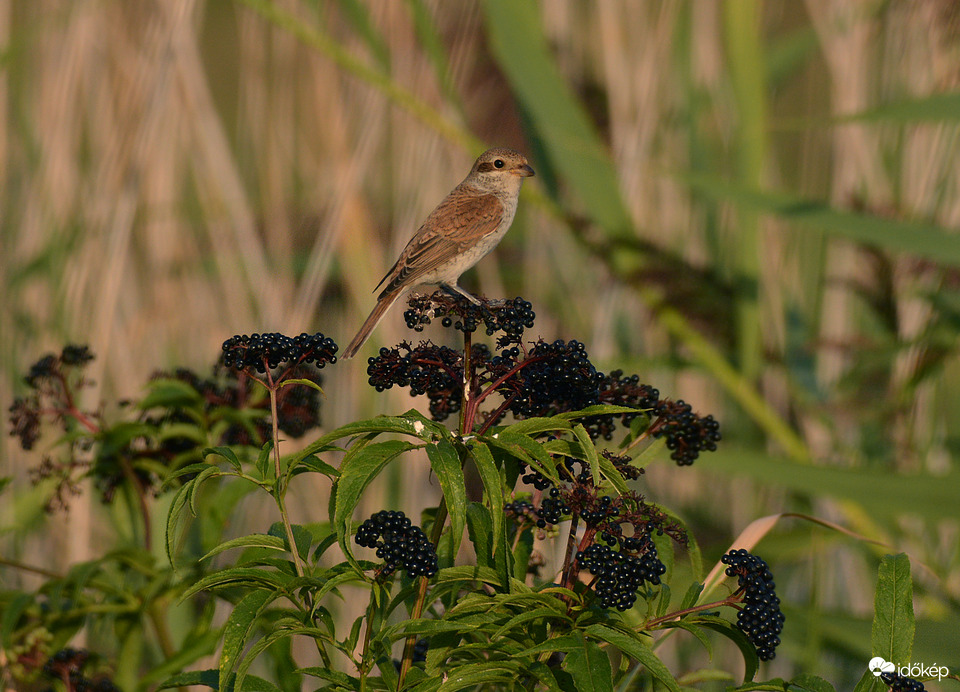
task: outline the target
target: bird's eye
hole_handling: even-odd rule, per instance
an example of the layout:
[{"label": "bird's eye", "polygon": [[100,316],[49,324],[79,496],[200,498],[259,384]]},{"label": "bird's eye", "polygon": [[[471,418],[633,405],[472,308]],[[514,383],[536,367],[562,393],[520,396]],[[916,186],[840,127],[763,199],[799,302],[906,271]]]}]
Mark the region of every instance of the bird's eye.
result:
[{"label": "bird's eye", "polygon": [[498,169],[503,168],[505,164],[503,160],[501,159],[496,159],[494,162],[494,167]]}]

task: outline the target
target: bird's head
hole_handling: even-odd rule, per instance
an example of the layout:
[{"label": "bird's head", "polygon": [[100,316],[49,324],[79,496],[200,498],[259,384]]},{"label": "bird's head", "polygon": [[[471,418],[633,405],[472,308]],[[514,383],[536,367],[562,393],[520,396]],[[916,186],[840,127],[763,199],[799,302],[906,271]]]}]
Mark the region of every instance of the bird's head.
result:
[{"label": "bird's head", "polygon": [[519,189],[523,179],[534,175],[534,171],[524,156],[518,152],[507,148],[495,148],[486,151],[478,157],[467,179],[472,184],[484,190],[495,192],[511,192],[515,194]]}]

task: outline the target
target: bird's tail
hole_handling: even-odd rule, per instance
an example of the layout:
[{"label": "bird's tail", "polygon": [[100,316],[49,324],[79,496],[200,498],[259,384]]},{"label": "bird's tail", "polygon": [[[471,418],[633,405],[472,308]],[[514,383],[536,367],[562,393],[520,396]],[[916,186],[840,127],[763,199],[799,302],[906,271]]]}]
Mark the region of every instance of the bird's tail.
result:
[{"label": "bird's tail", "polygon": [[345,359],[353,358],[366,341],[372,331],[380,321],[386,312],[396,300],[402,291],[396,291],[391,293],[382,294],[373,310],[363,324],[357,334],[344,350],[342,356]]}]

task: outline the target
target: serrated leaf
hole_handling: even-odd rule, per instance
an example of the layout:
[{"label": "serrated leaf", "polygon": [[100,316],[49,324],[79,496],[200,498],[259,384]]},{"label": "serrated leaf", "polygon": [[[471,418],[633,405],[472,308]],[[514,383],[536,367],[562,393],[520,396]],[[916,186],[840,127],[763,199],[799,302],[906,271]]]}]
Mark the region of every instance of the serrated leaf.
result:
[{"label": "serrated leaf", "polygon": [[336,489],[334,519],[333,523],[340,545],[351,564],[359,569],[349,544],[348,525],[362,492],[387,464],[402,454],[417,446],[404,440],[391,440],[377,443],[357,442],[352,446],[341,463],[340,475],[335,484]]},{"label": "serrated leaf", "polygon": [[263,588],[284,591],[292,578],[288,575],[264,569],[236,567],[216,572],[206,576],[189,587],[181,597],[181,602],[200,591],[228,586],[244,586],[248,588]]},{"label": "serrated leaf", "polygon": [[834,686],[824,679],[814,675],[806,673],[801,673],[789,682],[788,688],[789,692],[836,692]]},{"label": "serrated leaf", "polygon": [[443,568],[438,571],[434,578],[434,582],[439,583],[468,582],[479,581],[499,587],[504,586],[500,576],[495,570],[483,567],[465,566],[454,566],[456,567]]},{"label": "serrated leaf", "polygon": [[641,639],[640,635],[634,632],[617,629],[606,625],[595,624],[587,627],[585,631],[587,635],[596,639],[616,646],[620,651],[636,660],[642,665],[671,692],[680,692],[679,685],[664,663],[658,658],[650,647]]},{"label": "serrated leaf", "polygon": [[239,472],[242,472],[242,465],[234,450],[226,445],[204,449],[201,454],[204,460],[208,462],[208,457],[213,456],[218,456],[224,459]]},{"label": "serrated leaf", "polygon": [[263,534],[250,534],[226,541],[213,548],[200,559],[202,561],[230,549],[242,547],[257,547],[277,550],[282,551],[286,549],[286,542],[283,538],[271,535]]},{"label": "serrated leaf", "polygon": [[168,689],[193,685],[203,685],[215,690],[219,690],[219,671],[214,669],[208,669],[201,671],[194,671],[183,673],[170,677],[159,684],[157,689]]},{"label": "serrated leaf", "polygon": [[910,561],[906,554],[901,553],[897,555],[885,555],[881,560],[878,572],[871,640],[873,656],[879,656],[898,665],[903,665],[911,660],[915,623],[912,601],[913,595]]},{"label": "serrated leaf", "polygon": [[593,641],[585,638],[582,633],[578,633],[580,640],[577,647],[573,649],[565,656],[562,666],[563,670],[571,675],[579,692],[613,692],[612,669],[608,655]]},{"label": "serrated leaf", "polygon": [[190,385],[183,381],[169,378],[158,378],[148,383],[149,393],[135,405],[143,411],[153,408],[185,408],[201,404],[203,399],[199,392]]},{"label": "serrated leaf", "polygon": [[301,674],[319,678],[344,687],[348,689],[359,689],[360,685],[359,678],[355,678],[341,672],[321,667],[307,667],[296,670]]},{"label": "serrated leaf", "polygon": [[[254,643],[250,649],[241,660],[236,673],[235,689],[244,690],[263,690],[263,692],[281,692],[278,688],[272,685],[268,688],[253,687],[248,684],[247,671],[260,654],[277,641],[294,636],[292,630],[280,629],[271,632]],[[259,684],[260,679],[255,676],[249,676],[249,680]]]},{"label": "serrated leaf", "polygon": [[[293,534],[297,554],[306,561],[310,547],[313,541],[313,534],[306,528],[297,524],[291,524],[291,530]],[[283,542],[284,548],[292,552],[293,548],[287,545],[287,539],[286,528],[282,522],[274,522],[268,531],[269,535],[280,538]]]},{"label": "serrated leaf", "polygon": [[452,692],[476,685],[484,685],[489,689],[497,683],[510,683],[514,682],[519,671],[520,663],[512,661],[486,661],[479,663],[471,663],[460,665],[451,669],[438,689],[442,691],[448,690]]},{"label": "serrated leaf", "polygon": [[350,423],[327,433],[305,447],[299,454],[298,459],[318,453],[327,446],[338,440],[362,435],[382,433],[393,433],[413,436],[425,441],[442,438],[451,440],[451,434],[445,427],[434,421],[429,420],[416,410],[412,409],[401,416],[380,416],[370,419]]},{"label": "serrated leaf", "polygon": [[878,676],[874,676],[868,668],[862,676],[855,687],[853,692],[889,692],[889,688],[882,682]]},{"label": "serrated leaf", "polygon": [[220,679],[225,680],[238,664],[238,659],[246,647],[256,619],[266,606],[280,594],[264,590],[257,590],[247,594],[234,606],[223,628],[223,645],[219,662]]},{"label": "serrated leaf", "polygon": [[558,613],[556,609],[552,607],[541,607],[522,612],[512,617],[491,636],[492,639],[498,639],[517,627],[519,625],[534,620],[546,620],[568,622],[572,622],[571,618],[563,613]]},{"label": "serrated leaf", "polygon": [[266,480],[271,477],[269,471],[271,467],[270,462],[270,455],[273,448],[273,440],[267,440],[260,449],[255,465],[261,479]]},{"label": "serrated leaf", "polygon": [[490,445],[497,447],[509,455],[527,464],[554,482],[559,482],[556,473],[554,460],[544,448],[542,444],[525,435],[514,433],[509,427],[485,441]]},{"label": "serrated leaf", "polygon": [[324,391],[320,385],[312,380],[304,378],[294,378],[292,379],[284,380],[279,386],[279,388],[296,385],[309,387],[324,395]]},{"label": "serrated leaf", "polygon": [[310,455],[304,458],[296,460],[287,470],[287,476],[292,477],[303,473],[312,472],[319,473],[335,480],[340,474],[339,470],[323,461],[314,455]]},{"label": "serrated leaf", "polygon": [[189,485],[184,485],[179,488],[174,496],[168,513],[165,528],[165,547],[168,560],[171,566],[175,568],[174,555],[174,534],[179,521],[180,515],[186,504],[189,491]]},{"label": "serrated leaf", "polygon": [[15,629],[21,615],[34,600],[33,595],[28,593],[20,593],[15,596],[5,604],[0,621],[0,643],[5,647],[9,647],[11,643],[10,636]]},{"label": "serrated leaf", "polygon": [[595,485],[599,485],[601,480],[600,463],[599,456],[592,440],[582,424],[578,423],[573,428],[574,435],[581,445],[586,460],[589,466]]},{"label": "serrated leaf", "polygon": [[504,518],[503,507],[505,503],[502,480],[489,447],[485,443],[477,442],[470,448],[470,453],[482,482],[490,511],[490,517],[492,525],[491,530],[493,540],[490,552],[492,557],[504,549]]},{"label": "serrated leaf", "polygon": [[201,486],[204,482],[212,477],[220,476],[223,472],[215,466],[209,466],[187,485],[190,489],[188,499],[190,510],[193,516],[197,516],[196,503],[196,496]]},{"label": "serrated leaf", "polygon": [[695,605],[699,597],[703,590],[703,584],[698,582],[693,582],[688,588],[679,606],[679,610],[684,610]]},{"label": "serrated leaf", "polygon": [[740,650],[744,658],[745,665],[744,684],[752,681],[756,674],[759,667],[759,659],[754,646],[742,631],[729,622],[719,617],[702,615],[688,620],[722,634],[735,643]]},{"label": "serrated leaf", "polygon": [[538,435],[546,432],[565,431],[571,430],[572,426],[568,418],[561,415],[547,417],[536,417],[526,419],[512,423],[508,428],[514,433],[532,436]]},{"label": "serrated leaf", "polygon": [[467,526],[469,539],[473,545],[477,565],[481,567],[493,568],[492,539],[492,523],[489,511],[480,503],[470,502],[467,508]]},{"label": "serrated leaf", "polygon": [[431,467],[439,482],[444,496],[451,524],[451,536],[453,541],[452,554],[457,555],[466,523],[466,509],[467,505],[465,481],[461,461],[456,449],[452,443],[446,440],[441,440],[434,444],[426,446],[426,450]]},{"label": "serrated leaf", "polygon": [[543,641],[520,652],[519,656],[527,657],[537,655],[548,652],[568,652],[582,646],[583,638],[579,633],[575,634],[567,634],[551,637]]}]

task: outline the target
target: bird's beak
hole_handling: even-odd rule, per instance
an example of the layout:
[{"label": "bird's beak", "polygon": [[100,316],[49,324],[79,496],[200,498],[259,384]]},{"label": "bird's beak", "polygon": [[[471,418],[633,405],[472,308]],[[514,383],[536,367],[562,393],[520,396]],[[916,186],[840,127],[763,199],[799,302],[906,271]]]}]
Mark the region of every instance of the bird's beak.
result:
[{"label": "bird's beak", "polygon": [[528,164],[524,164],[511,170],[511,173],[519,177],[530,177],[535,175],[534,170]]}]

